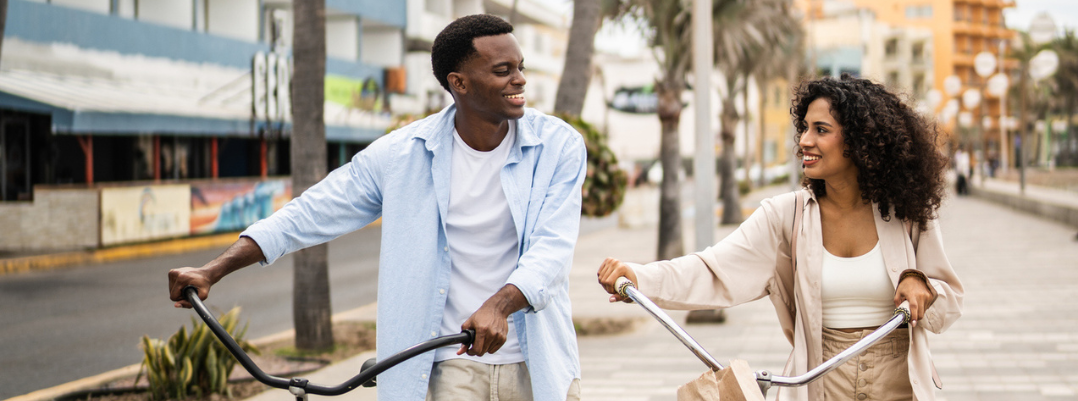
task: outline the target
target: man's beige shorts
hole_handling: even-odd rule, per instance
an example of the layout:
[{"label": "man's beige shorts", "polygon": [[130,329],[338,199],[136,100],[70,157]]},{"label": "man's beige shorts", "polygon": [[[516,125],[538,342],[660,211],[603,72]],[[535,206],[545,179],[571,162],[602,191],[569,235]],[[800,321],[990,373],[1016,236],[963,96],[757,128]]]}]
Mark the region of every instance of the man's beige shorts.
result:
[{"label": "man's beige shorts", "polygon": [[[474,401],[479,400],[502,401],[533,401],[530,375],[525,362],[502,365],[491,365],[464,359],[451,359],[433,364],[426,401]],[[579,379],[575,379],[570,386],[566,401],[580,401]]]},{"label": "man's beige shorts", "polygon": [[[908,370],[909,331],[899,328],[857,356],[822,378],[825,400],[912,400],[913,396]],[[866,330],[848,333],[833,329],[824,328],[822,337],[823,357],[825,361],[845,350],[874,330]]]}]

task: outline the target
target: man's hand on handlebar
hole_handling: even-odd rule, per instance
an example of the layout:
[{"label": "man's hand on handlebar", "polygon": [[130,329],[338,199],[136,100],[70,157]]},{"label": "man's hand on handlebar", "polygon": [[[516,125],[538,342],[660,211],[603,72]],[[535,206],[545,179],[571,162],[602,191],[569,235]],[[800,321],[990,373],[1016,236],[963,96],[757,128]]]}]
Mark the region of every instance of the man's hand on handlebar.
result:
[{"label": "man's hand on handlebar", "polygon": [[609,300],[611,302],[619,302],[617,301],[632,302],[629,298],[622,297],[617,291],[615,283],[619,277],[625,277],[633,283],[637,283],[637,277],[632,269],[624,263],[617,259],[607,257],[601,265],[598,274],[598,280],[601,285],[608,293],[612,294]]},{"label": "man's hand on handlebar", "polygon": [[173,269],[168,272],[170,300],[174,301],[175,308],[190,308],[193,306],[184,298],[183,290],[188,286],[192,286],[198,289],[198,295],[201,300],[205,300],[208,296],[209,290],[214,283],[207,272],[206,268],[182,267],[183,268]]},{"label": "man's hand on handlebar", "polygon": [[513,313],[524,308],[528,305],[527,299],[517,287],[511,284],[507,284],[487,301],[471,316],[462,325],[462,330],[475,330],[475,338],[472,346],[462,344],[456,355],[462,355],[466,353],[473,356],[482,356],[489,353],[494,353],[502,347],[507,340],[508,327],[507,318]]},{"label": "man's hand on handlebar", "polygon": [[264,259],[262,251],[256,242],[249,237],[242,236],[231,245],[225,252],[201,268],[186,267],[170,270],[168,274],[170,299],[175,302],[174,306],[178,308],[192,308],[191,304],[184,298],[183,289],[188,286],[195,286],[198,290],[199,299],[203,300],[207,298],[210,287],[227,275],[234,271],[252,264]]}]

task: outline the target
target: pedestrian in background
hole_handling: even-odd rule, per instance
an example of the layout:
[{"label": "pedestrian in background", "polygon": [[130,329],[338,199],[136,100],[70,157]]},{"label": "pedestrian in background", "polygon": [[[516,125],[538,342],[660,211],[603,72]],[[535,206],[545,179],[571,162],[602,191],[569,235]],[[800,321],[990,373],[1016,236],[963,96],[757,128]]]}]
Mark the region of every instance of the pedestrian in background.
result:
[{"label": "pedestrian in background", "polygon": [[[626,300],[616,294],[615,281],[624,275],[661,307],[675,309],[704,309],[725,308],[769,296],[775,305],[783,332],[794,347],[783,375],[801,375],[852,345],[892,317],[894,307],[908,300],[913,320],[846,364],[805,387],[779,390],[778,400],[934,400],[934,387],[942,387],[929,354],[927,332],[942,333],[961,316],[963,289],[945,254],[936,215],[944,194],[947,158],[936,149],[937,128],[880,84],[843,74],[842,79],[826,78],[804,82],[796,89],[792,112],[804,169],[803,189],[766,200],[734,233],[704,251],[670,260],[640,265],[607,258],[598,270],[599,281],[614,302]],[[801,224],[795,227],[796,208],[803,212]]]},{"label": "pedestrian in background", "polygon": [[965,145],[960,145],[956,151],[953,160],[954,170],[956,174],[956,191],[959,196],[964,196],[969,194],[968,184],[968,179],[972,173],[971,169],[970,156],[965,150]]},{"label": "pedestrian in background", "polygon": [[452,21],[434,40],[431,55],[435,76],[456,102],[440,112],[382,137],[273,215],[249,227],[224,254],[200,268],[182,268],[169,271],[170,298],[180,307],[190,307],[180,294],[187,285],[196,286],[204,300],[211,286],[229,273],[256,262],[268,265],[289,252],[323,243],[382,218],[382,244],[378,276],[378,354],[379,360],[432,337],[475,329],[475,343],[458,349],[446,348],[418,356],[378,375],[378,398],[385,400],[579,400],[580,365],[568,291],[568,276],[579,228],[582,188],[586,170],[586,149],[581,135],[562,120],[525,107],[523,54],[509,23],[493,15],[471,15]]}]

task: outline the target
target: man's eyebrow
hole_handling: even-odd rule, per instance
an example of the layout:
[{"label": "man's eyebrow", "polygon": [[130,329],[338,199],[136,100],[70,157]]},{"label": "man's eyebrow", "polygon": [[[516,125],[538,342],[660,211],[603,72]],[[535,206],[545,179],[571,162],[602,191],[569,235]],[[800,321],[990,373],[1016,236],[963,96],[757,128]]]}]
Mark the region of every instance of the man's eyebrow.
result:
[{"label": "man's eyebrow", "polygon": [[815,121],[811,124],[814,125],[823,125],[828,127],[832,127],[832,125],[826,122],[822,121]]},{"label": "man's eyebrow", "polygon": [[[514,63],[512,61],[508,60],[507,61],[503,61],[495,64],[491,68],[496,68],[506,66],[512,66]],[[524,60],[522,58],[518,65],[522,65],[524,64]]]}]

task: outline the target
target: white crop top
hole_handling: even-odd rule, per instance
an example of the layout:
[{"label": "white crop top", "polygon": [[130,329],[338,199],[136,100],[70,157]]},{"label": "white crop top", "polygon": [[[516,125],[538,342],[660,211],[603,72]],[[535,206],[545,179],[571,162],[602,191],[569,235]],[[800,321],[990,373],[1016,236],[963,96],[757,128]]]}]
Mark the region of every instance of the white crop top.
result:
[{"label": "white crop top", "polygon": [[851,328],[874,327],[884,324],[893,314],[895,288],[888,276],[879,242],[867,254],[848,258],[835,256],[825,250],[822,267],[822,314],[823,326],[829,328]]}]

